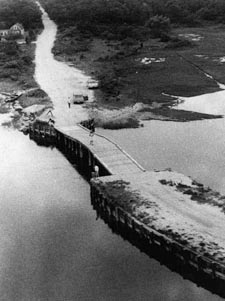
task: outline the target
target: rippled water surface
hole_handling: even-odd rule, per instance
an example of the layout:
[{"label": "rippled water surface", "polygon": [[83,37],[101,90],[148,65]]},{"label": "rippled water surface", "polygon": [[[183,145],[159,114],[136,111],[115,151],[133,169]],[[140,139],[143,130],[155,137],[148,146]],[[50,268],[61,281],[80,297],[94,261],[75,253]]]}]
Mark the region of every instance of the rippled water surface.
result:
[{"label": "rippled water surface", "polygon": [[[145,300],[192,301],[204,300],[208,301],[221,300],[220,298],[182,278],[148,257],[119,236],[112,234],[110,230],[100,219],[96,220],[96,216],[90,205],[89,186],[68,162],[58,150],[38,146],[26,136],[11,130],[0,128],[0,196],[0,300],[7,301],[38,301],[42,300],[61,301],[114,300],[129,301]],[[190,169],[196,170],[188,142],[182,149],[178,157],[174,143],[177,139],[182,147],[182,135],[186,130],[181,128],[178,136],[169,123],[167,133],[163,124],[155,122],[141,130],[128,132],[128,139],[124,140],[124,132],[109,132],[147,168],[162,167],[172,162],[184,160],[186,166],[189,159],[194,164]],[[51,70],[57,66],[52,57],[48,59],[49,54],[47,49],[39,54],[38,78],[44,77],[52,87],[57,84],[56,78],[46,71],[46,64],[52,63]],[[55,95],[57,115],[61,106],[65,113],[65,104],[60,102],[61,92],[52,90],[51,96]],[[42,35],[54,39],[55,29],[49,32],[54,24],[50,26],[46,28]],[[69,90],[75,89],[74,82],[66,81]],[[208,160],[212,159],[212,145],[208,150]],[[43,90],[50,87],[43,81]],[[37,46],[43,41],[40,35]],[[50,22],[45,13],[45,22]],[[199,143],[196,133],[195,143]],[[139,135],[143,135],[144,140],[139,139]],[[202,144],[202,152],[206,144]],[[64,70],[61,64],[59,70]],[[59,121],[64,122],[64,116]],[[140,152],[140,144],[142,140],[142,147]],[[200,161],[196,160],[197,164],[201,165]],[[193,151],[196,156],[198,151]]]}]

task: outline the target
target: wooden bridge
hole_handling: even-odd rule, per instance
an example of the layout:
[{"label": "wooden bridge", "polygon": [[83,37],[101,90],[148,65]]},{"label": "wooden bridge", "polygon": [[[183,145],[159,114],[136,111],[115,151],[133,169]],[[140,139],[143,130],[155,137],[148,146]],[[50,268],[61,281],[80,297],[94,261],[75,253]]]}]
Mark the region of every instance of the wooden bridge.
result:
[{"label": "wooden bridge", "polygon": [[[103,219],[117,232],[124,235],[131,243],[137,245],[147,253],[153,249],[153,254],[148,253],[157,259],[164,258],[169,258],[168,262],[162,262],[172,269],[174,265],[182,267],[179,273],[187,272],[185,276],[205,287],[225,297],[225,261],[216,255],[217,251],[212,255],[206,257],[207,251],[200,245],[192,245],[192,240],[187,244],[182,245],[182,236],[191,235],[193,230],[197,233],[193,235],[205,236],[205,231],[209,234],[210,240],[216,241],[218,224],[212,225],[208,228],[205,220],[201,218],[205,214],[212,224],[215,219],[208,209],[204,211],[204,205],[201,206],[201,212],[195,209],[195,202],[190,195],[192,188],[196,194],[204,192],[203,185],[193,183],[192,179],[183,175],[167,171],[161,172],[147,171],[118,145],[109,139],[96,133],[93,138],[93,144],[90,143],[91,139],[88,128],[88,122],[81,125],[76,125],[72,127],[53,127],[46,124],[36,123],[30,126],[30,137],[40,143],[45,143],[56,146],[83,175],[89,180],[93,177],[96,164],[99,169],[98,177],[91,180],[91,201],[94,208]],[[188,222],[192,224],[191,232],[188,228],[180,236],[180,240],[171,238],[172,228],[170,230],[170,235],[162,234],[161,228],[157,229],[153,222],[157,219],[167,223],[167,227],[170,227],[171,221],[175,216],[182,221],[182,229]],[[222,208],[218,206],[219,217]],[[218,203],[220,204],[220,197],[217,193]],[[209,202],[213,194],[211,192]],[[202,279],[201,283],[196,279]],[[188,196],[184,191],[188,191]],[[223,253],[223,243],[221,249]],[[211,250],[213,254],[213,245]]]},{"label": "wooden bridge", "polygon": [[81,126],[77,125],[78,126],[60,128],[56,127],[56,135],[64,135],[65,139],[69,139],[73,142],[79,141],[84,148],[89,149],[89,156],[93,156],[98,162],[100,162],[111,175],[118,174],[132,173],[141,173],[146,170],[139,164],[128,154],[118,145],[107,138],[99,134],[95,134],[93,138],[93,144],[90,143],[91,139],[88,130]]},{"label": "wooden bridge", "polygon": [[94,134],[93,141],[92,144],[89,130],[85,127],[79,124],[71,127],[51,127],[41,123],[37,123],[30,127],[30,132],[31,136],[36,134],[36,138],[42,136],[45,140],[54,138],[54,144],[74,161],[78,168],[89,178],[94,170],[96,164],[99,168],[99,176],[112,175],[133,174],[145,172],[145,169],[117,144],[102,135]]}]

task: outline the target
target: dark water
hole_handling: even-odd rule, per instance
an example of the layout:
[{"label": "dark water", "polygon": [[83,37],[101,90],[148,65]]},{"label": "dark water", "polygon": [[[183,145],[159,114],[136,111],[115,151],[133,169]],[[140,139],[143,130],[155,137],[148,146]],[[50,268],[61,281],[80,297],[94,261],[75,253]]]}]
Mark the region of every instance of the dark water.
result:
[{"label": "dark water", "polygon": [[69,301],[76,300],[194,300],[220,300],[220,298],[182,278],[140,252],[120,237],[111,233],[110,229],[100,220],[96,220],[96,216],[90,204],[89,186],[57,150],[38,146],[27,137],[13,131],[4,130],[0,128],[0,156],[1,160],[0,179],[0,190],[1,194],[0,205],[0,300],[12,301],[65,300]]}]

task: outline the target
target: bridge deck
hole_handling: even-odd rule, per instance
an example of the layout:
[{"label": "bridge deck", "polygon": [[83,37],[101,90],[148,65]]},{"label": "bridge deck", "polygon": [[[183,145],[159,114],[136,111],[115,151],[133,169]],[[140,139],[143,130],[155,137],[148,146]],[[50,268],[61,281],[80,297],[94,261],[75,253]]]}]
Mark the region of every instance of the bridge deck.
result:
[{"label": "bridge deck", "polygon": [[140,165],[123,150],[119,146],[108,139],[100,135],[95,134],[93,138],[93,145],[90,144],[89,132],[83,128],[79,126],[74,126],[72,127],[56,127],[56,130],[63,134],[67,137],[71,139],[77,140],[88,148],[97,159],[102,162],[111,174],[138,173],[145,171]]}]

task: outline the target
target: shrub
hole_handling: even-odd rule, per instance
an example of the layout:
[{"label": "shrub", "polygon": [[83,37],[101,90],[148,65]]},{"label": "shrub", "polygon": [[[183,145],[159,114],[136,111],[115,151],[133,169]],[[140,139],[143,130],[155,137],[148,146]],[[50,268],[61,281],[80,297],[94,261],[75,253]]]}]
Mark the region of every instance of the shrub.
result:
[{"label": "shrub", "polygon": [[160,41],[163,42],[169,42],[171,39],[170,35],[166,33],[163,33],[161,36]]},{"label": "shrub", "polygon": [[17,79],[20,73],[21,72],[17,69],[3,69],[1,73],[0,74],[0,78],[9,78],[13,80],[15,80],[15,78]]},{"label": "shrub", "polygon": [[23,62],[27,65],[31,65],[33,60],[32,59],[29,55],[23,55],[21,58]]},{"label": "shrub", "polygon": [[174,48],[189,47],[193,47],[194,45],[194,43],[193,42],[183,38],[173,37],[173,39],[172,37],[166,47],[167,48]]},{"label": "shrub", "polygon": [[4,53],[11,56],[15,56],[18,53],[19,49],[19,48],[16,42],[14,41],[9,41],[11,42],[4,43],[3,49]]},{"label": "shrub", "polygon": [[115,118],[116,117],[101,119],[96,118],[95,120],[96,124],[97,127],[101,127],[105,129],[109,129],[114,130],[126,128],[138,128],[139,126],[139,122],[137,118],[133,116],[126,116],[128,117],[123,116],[125,117],[121,117]]},{"label": "shrub", "polygon": [[9,61],[4,64],[4,68],[6,69],[10,68],[8,69],[20,69],[21,67],[18,61],[14,60],[13,61]]},{"label": "shrub", "polygon": [[150,28],[151,32],[151,35],[155,38],[161,38],[161,36],[169,33],[171,29],[170,20],[169,18],[160,15],[156,15],[149,19],[149,20],[146,24],[146,26]]},{"label": "shrub", "polygon": [[8,105],[1,104],[0,107],[0,114],[4,114],[9,112],[10,109],[8,109],[10,108],[6,106]]},{"label": "shrub", "polygon": [[122,42],[123,45],[127,46],[131,46],[137,44],[137,41],[134,39],[127,37],[129,38],[124,39]]},{"label": "shrub", "polygon": [[115,129],[132,128],[138,128],[139,126],[139,122],[137,118],[135,117],[130,117],[126,118],[116,119],[103,123],[102,127],[106,129]]},{"label": "shrub", "polygon": [[62,36],[63,37],[73,37],[77,35],[77,30],[75,26],[71,26],[71,27],[64,29]]},{"label": "shrub", "polygon": [[37,89],[29,91],[26,93],[26,96],[31,97],[43,98],[47,96],[47,94],[41,89],[37,88]]},{"label": "shrub", "polygon": [[110,32],[106,30],[102,33],[102,37],[108,40],[112,40],[116,39],[116,35],[111,32]]}]

